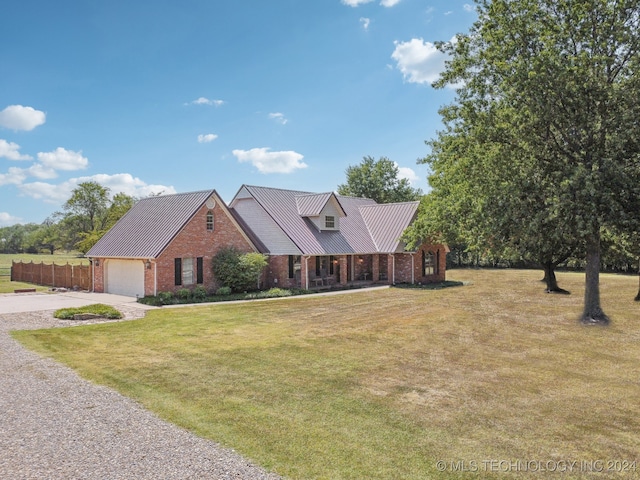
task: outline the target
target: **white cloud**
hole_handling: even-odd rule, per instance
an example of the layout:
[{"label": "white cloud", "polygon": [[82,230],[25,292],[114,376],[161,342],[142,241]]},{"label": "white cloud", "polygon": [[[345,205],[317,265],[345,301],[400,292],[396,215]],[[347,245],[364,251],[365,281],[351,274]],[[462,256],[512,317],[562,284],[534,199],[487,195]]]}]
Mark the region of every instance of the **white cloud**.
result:
[{"label": "white cloud", "polygon": [[365,17],[362,17],[358,20],[361,22],[364,29],[364,30],[368,30],[370,23],[370,19]]},{"label": "white cloud", "polygon": [[341,0],[344,5],[347,5],[352,7],[356,7],[362,4],[370,3],[370,2],[374,0]]},{"label": "white cloud", "polygon": [[35,199],[40,199],[52,204],[62,204],[69,198],[73,189],[83,182],[94,181],[110,189],[111,193],[114,194],[121,192],[138,198],[145,197],[154,194],[172,194],[176,192],[173,186],[155,185],[149,185],[138,178],[126,173],[113,175],[103,174],[74,178],[60,184],[53,184],[42,182],[36,182],[26,183],[19,186],[20,190],[25,194]]},{"label": "white cloud", "polygon": [[385,7],[392,7],[398,4],[401,0],[381,0],[380,4]]},{"label": "white cloud", "polygon": [[26,107],[21,105],[10,105],[0,112],[0,126],[15,130],[22,130],[29,131],[40,125],[44,124],[46,120],[46,114],[29,106]]},{"label": "white cloud", "polygon": [[473,12],[475,11],[475,7],[472,5],[468,4],[464,4],[463,9],[467,12]]},{"label": "white cloud", "polygon": [[82,156],[81,152],[76,152],[59,147],[54,152],[41,152],[37,154],[38,159],[42,165],[51,169],[70,171],[84,169],[88,167],[88,159]]},{"label": "white cloud", "polygon": [[305,168],[308,166],[301,161],[304,157],[299,153],[292,151],[269,152],[270,148],[254,148],[248,151],[235,149],[232,153],[236,157],[240,163],[249,162],[254,166],[262,173],[266,174],[271,173],[291,173],[297,169]]},{"label": "white cloud", "polygon": [[31,176],[41,179],[49,179],[56,178],[58,175],[54,168],[47,167],[38,163],[36,163],[24,171]]},{"label": "white cloud", "polygon": [[13,216],[6,212],[0,212],[0,227],[9,226],[16,224],[21,223],[22,220],[18,217]]},{"label": "white cloud", "polygon": [[396,46],[391,56],[396,62],[396,66],[402,73],[404,77],[408,82],[421,84],[426,83],[431,84],[439,78],[440,73],[444,70],[447,57],[444,53],[440,52],[433,43],[414,38],[407,42],[395,42]]},{"label": "white cloud", "polygon": [[394,162],[398,170],[398,177],[401,179],[405,179],[409,180],[410,184],[414,185],[420,181],[420,177],[417,175],[413,169],[406,167],[401,167],[395,162]]},{"label": "white cloud", "polygon": [[4,139],[0,139],[0,158],[4,157],[10,160],[32,160],[32,157],[28,155],[21,155],[19,152],[20,146],[17,144],[12,142],[8,142]]},{"label": "white cloud", "polygon": [[186,103],[185,105],[205,105],[214,106],[218,107],[223,105],[225,103],[223,100],[219,100],[217,99],[211,100],[205,97],[199,97],[199,98],[191,102]]},{"label": "white cloud", "polygon": [[288,123],[288,119],[284,116],[284,114],[277,112],[273,113],[269,113],[268,117],[274,120],[283,125],[287,124]]},{"label": "white cloud", "polygon": [[209,143],[213,141],[218,138],[218,135],[214,134],[199,134],[197,138],[199,143]]},{"label": "white cloud", "polygon": [[7,174],[0,174],[0,185],[5,185],[9,184],[18,185],[22,183],[26,178],[27,176],[24,169],[19,168],[15,167],[10,167]]}]

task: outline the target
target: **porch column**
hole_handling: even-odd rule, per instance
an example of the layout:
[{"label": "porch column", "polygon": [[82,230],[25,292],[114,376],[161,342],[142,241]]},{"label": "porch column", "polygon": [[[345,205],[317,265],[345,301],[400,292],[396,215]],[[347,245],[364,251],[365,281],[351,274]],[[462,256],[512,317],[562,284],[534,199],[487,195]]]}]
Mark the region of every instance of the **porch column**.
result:
[{"label": "porch column", "polygon": [[379,280],[379,254],[375,254],[373,255],[372,256],[372,272],[371,270],[372,279],[373,283],[377,283]]},{"label": "porch column", "polygon": [[308,264],[309,256],[302,256],[301,268],[300,272],[301,276],[301,288],[307,290],[309,289],[309,285]]},{"label": "porch column", "polygon": [[395,284],[395,255],[393,254],[389,254],[388,256],[387,269],[387,277],[390,284]]},{"label": "porch column", "polygon": [[344,286],[347,285],[348,279],[348,267],[347,262],[349,257],[347,255],[343,255],[339,257],[340,267],[340,284]]}]

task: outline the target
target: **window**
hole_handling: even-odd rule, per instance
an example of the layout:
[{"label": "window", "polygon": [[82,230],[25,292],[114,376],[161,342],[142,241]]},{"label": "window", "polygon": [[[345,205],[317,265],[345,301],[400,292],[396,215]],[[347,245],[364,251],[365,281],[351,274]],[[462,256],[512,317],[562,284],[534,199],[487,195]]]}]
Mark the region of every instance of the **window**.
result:
[{"label": "window", "polygon": [[194,283],[193,258],[183,258],[182,261],[182,281],[183,285],[191,285]]},{"label": "window", "polygon": [[424,251],[423,249],[422,254],[422,264],[423,276],[427,276],[434,275],[438,274],[438,264],[437,260],[439,260],[439,255],[435,256],[433,252],[429,251]]},{"label": "window", "polygon": [[326,217],[325,215],[325,228],[330,229],[334,229],[335,227],[335,218],[336,217],[327,215]]},{"label": "window", "polygon": [[196,269],[194,273],[194,258],[178,258],[174,259],[175,286],[186,285],[184,286],[191,285],[195,283],[202,284],[203,282],[203,257],[198,257],[196,260]]},{"label": "window", "polygon": [[214,229],[214,218],[213,211],[209,210],[207,213],[206,218],[206,227],[207,231],[213,231]]}]

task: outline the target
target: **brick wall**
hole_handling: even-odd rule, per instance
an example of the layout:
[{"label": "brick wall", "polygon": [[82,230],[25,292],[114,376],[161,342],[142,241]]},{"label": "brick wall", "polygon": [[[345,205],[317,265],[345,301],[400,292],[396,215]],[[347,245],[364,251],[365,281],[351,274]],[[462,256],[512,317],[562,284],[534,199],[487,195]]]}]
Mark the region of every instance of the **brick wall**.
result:
[{"label": "brick wall", "polygon": [[[157,292],[166,291],[175,291],[181,288],[192,288],[196,286],[196,257],[203,257],[203,286],[209,291],[215,291],[219,286],[215,280],[211,266],[212,257],[222,248],[232,246],[245,253],[252,252],[253,249],[232,220],[227,216],[219,201],[213,210],[214,216],[214,230],[209,232],[206,228],[206,215],[209,210],[204,204],[189,222],[162,253],[152,264],[152,268],[145,271],[145,295],[154,295],[154,288],[153,273],[157,275]],[[175,286],[175,258],[189,258],[193,258],[194,266],[194,285]]]},{"label": "brick wall", "polygon": [[[446,250],[444,246],[440,245],[427,245],[421,246],[413,256],[413,263],[411,254],[395,254],[395,279],[396,283],[411,283],[412,279],[416,283],[430,283],[444,281],[446,277]],[[422,268],[422,251],[431,252],[435,255],[437,261],[439,260],[437,271],[434,275],[424,276]],[[412,275],[412,268],[413,270],[413,278]]]}]

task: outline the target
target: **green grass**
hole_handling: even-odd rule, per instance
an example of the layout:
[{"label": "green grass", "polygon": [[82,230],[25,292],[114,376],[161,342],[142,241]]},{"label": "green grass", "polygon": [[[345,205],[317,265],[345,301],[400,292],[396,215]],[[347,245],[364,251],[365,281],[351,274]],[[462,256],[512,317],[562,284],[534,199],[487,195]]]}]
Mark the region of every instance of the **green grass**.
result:
[{"label": "green grass", "polygon": [[12,261],[28,263],[30,262],[50,264],[55,263],[61,265],[68,263],[73,265],[88,264],[88,259],[78,257],[77,253],[57,253],[53,255],[43,254],[0,254],[0,293],[13,293],[15,289],[35,288],[39,291],[46,291],[50,287],[42,286],[37,286],[32,284],[21,282],[11,282],[10,275]]},{"label": "green grass", "polygon": [[94,314],[109,319],[118,319],[122,318],[122,314],[112,306],[103,304],[93,304],[81,307],[57,309],[54,313],[54,317],[61,319],[73,319],[74,315],[79,314],[86,314],[84,313]]},{"label": "green grass", "polygon": [[[579,325],[584,277],[573,273],[559,273],[559,284],[573,293],[569,296],[544,294],[540,271],[458,270],[449,272],[449,279],[464,282],[464,286],[440,290],[388,289],[343,295],[154,310],[143,320],[64,329],[15,332],[14,336],[28,347],[70,365],[84,377],[119,390],[167,420],[233,448],[267,468],[291,478],[361,479],[548,478],[539,472],[491,471],[490,461],[552,462],[577,461],[578,467],[567,478],[612,478],[616,471],[588,474],[578,466],[598,461],[639,461],[640,429],[640,304],[633,302],[638,283],[637,277],[601,275],[603,308],[613,321],[609,327],[587,327]],[[446,470],[439,473],[437,461],[445,461]],[[464,467],[477,472],[452,471]],[[626,471],[619,478],[634,477]]]}]

